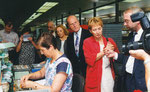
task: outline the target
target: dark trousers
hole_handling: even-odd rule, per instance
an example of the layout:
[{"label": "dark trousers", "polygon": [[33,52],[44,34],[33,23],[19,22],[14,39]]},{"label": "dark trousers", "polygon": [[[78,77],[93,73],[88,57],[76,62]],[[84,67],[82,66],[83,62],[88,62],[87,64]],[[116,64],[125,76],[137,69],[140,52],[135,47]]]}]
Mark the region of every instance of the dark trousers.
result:
[{"label": "dark trousers", "polygon": [[[134,86],[135,82],[133,84],[133,80],[132,82],[130,81],[134,79],[132,79],[132,74],[126,72],[126,80],[125,78],[126,84],[126,92],[133,92],[135,88],[135,84]],[[131,86],[132,84],[132,88]],[[129,84],[130,84],[130,85],[129,86]]]}]

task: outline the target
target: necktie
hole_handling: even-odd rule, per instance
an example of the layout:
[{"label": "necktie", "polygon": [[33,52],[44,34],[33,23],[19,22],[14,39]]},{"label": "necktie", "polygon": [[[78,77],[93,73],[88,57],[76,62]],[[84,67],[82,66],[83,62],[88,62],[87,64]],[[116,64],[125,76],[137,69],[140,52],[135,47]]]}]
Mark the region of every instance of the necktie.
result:
[{"label": "necktie", "polygon": [[130,44],[134,42],[135,36],[137,33],[136,32],[132,32],[134,33],[130,35],[130,40],[127,42]]},{"label": "necktie", "polygon": [[79,55],[79,40],[78,33],[76,33],[76,37],[75,46],[75,52],[78,57]]}]

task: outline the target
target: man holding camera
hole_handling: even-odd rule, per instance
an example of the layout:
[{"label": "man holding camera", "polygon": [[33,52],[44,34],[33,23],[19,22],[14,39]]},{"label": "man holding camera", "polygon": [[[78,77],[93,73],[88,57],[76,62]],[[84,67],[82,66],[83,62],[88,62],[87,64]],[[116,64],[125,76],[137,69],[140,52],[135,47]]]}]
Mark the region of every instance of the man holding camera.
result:
[{"label": "man holding camera", "polygon": [[144,60],[145,70],[145,76],[147,87],[147,91],[149,92],[150,90],[150,55],[143,50],[144,49],[140,49],[136,50],[131,50],[129,51],[130,55],[138,59],[143,60]]},{"label": "man holding camera", "polygon": [[[141,62],[141,60],[136,59],[133,57],[129,55],[127,55],[119,54],[111,50],[105,50],[105,54],[109,57],[113,57],[117,62],[122,62],[123,64],[123,74],[122,78],[124,79],[124,92],[134,92],[132,91],[137,90],[146,91],[147,90],[146,86],[145,77],[145,70],[143,62]],[[123,14],[124,22],[124,26],[126,26],[129,30],[133,31],[129,34],[128,44],[130,41],[131,43],[136,41],[140,41],[142,38],[143,30],[141,26],[140,21],[134,22],[133,23],[130,16],[135,13],[139,12],[143,12],[140,8],[136,7],[132,7],[127,9],[126,9]]]}]

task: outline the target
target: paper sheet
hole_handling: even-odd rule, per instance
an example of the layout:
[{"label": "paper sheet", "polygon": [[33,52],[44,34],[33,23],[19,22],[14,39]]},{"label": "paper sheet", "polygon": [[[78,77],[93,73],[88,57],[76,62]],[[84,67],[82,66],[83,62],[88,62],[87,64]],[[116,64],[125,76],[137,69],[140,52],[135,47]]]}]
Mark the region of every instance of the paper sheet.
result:
[{"label": "paper sheet", "polygon": [[29,71],[20,71],[22,72],[17,72],[13,73],[15,74],[15,79],[21,79],[22,76],[29,74]]}]

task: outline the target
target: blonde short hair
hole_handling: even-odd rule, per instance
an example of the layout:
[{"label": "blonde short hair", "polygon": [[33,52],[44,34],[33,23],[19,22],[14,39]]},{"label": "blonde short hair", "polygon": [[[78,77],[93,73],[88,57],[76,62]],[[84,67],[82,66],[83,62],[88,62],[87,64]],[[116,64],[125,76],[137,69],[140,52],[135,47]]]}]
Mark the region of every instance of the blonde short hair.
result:
[{"label": "blonde short hair", "polygon": [[92,28],[92,26],[99,25],[102,27],[103,27],[103,23],[100,17],[94,17],[88,20],[88,27],[90,31]]}]

